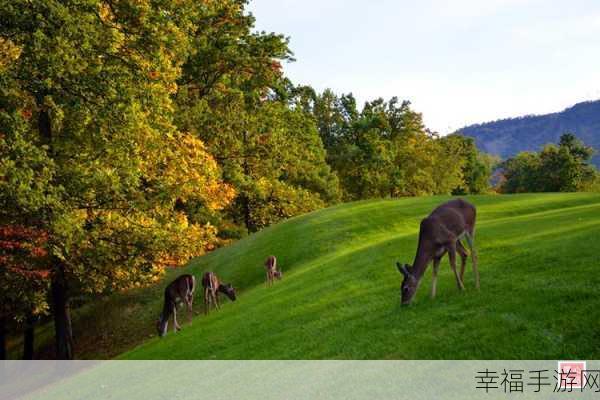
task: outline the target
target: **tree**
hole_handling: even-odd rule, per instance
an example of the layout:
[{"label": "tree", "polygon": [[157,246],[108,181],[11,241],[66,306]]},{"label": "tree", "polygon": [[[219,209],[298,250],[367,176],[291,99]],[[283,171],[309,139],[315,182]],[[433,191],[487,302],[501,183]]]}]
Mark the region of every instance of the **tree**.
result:
[{"label": "tree", "polygon": [[467,180],[468,172],[467,167],[469,163],[469,158],[473,156],[476,158],[477,154],[476,149],[469,149],[461,137],[453,135],[448,137],[444,137],[437,139],[437,153],[434,168],[435,193],[451,194],[457,187],[464,186],[468,187],[469,183]]},{"label": "tree", "polygon": [[279,34],[253,33],[254,18],[244,12],[245,1],[211,2],[205,14],[195,22],[191,51],[184,65],[176,100],[176,122],[179,129],[191,132],[206,143],[210,153],[217,159],[225,180],[235,188],[237,195],[231,206],[227,208],[225,218],[245,227],[248,232],[253,232],[284,218],[315,209],[335,201],[339,198],[337,180],[325,161],[325,153],[312,119],[296,101],[294,87],[283,77],[281,62],[292,60],[287,40]]},{"label": "tree", "polygon": [[[460,138],[441,138],[425,129],[421,114],[411,110],[409,101],[399,102],[396,97],[386,101],[379,99],[366,103],[359,113],[352,95],[337,96],[327,89],[320,95],[316,95],[313,102],[307,101],[302,103],[305,108],[311,110],[328,153],[327,161],[339,177],[345,199],[350,200],[379,197],[413,196],[435,194],[448,194],[457,186],[462,185],[464,180],[465,152]],[[303,93],[311,93],[308,89],[303,89]]]},{"label": "tree", "polygon": [[537,153],[527,152],[521,152],[517,156],[504,161],[501,165],[504,180],[501,187],[501,191],[505,193],[514,193],[535,192],[539,191],[539,185],[540,161]]},{"label": "tree", "polygon": [[[0,229],[0,295],[0,322],[3,332],[10,318],[25,326],[23,359],[33,359],[35,323],[39,316],[48,315],[47,291],[49,286],[49,271],[47,265],[47,251],[45,247],[47,240],[47,233],[36,228],[19,225],[2,225]],[[6,345],[4,335],[0,339],[1,359],[6,358]]]},{"label": "tree", "polygon": [[459,157],[459,161],[463,163],[462,168],[463,184],[453,188],[452,193],[457,195],[464,194],[481,194],[490,191],[490,182],[492,174],[494,170],[500,161],[498,157],[494,156],[478,151],[473,138],[460,135],[449,135],[445,140],[457,141],[460,148],[459,153],[455,157]]},{"label": "tree", "polygon": [[5,342],[6,331],[9,325],[16,326],[26,325],[26,336],[24,342],[24,358],[29,358],[33,355],[34,323],[38,317],[46,315],[49,310],[47,298],[50,279],[48,263],[48,233],[40,226],[37,212],[46,204],[57,204],[57,190],[51,186],[53,164],[46,156],[44,150],[31,143],[33,136],[26,123],[31,117],[29,111],[16,108],[5,95],[11,88],[5,87],[6,92],[0,89],[0,178],[0,347],[1,359],[6,357]]},{"label": "tree", "polygon": [[589,190],[596,182],[598,173],[590,161],[594,153],[593,149],[585,145],[572,134],[567,133],[561,136],[558,145],[548,144],[538,153],[521,153],[516,157],[506,160],[502,165],[506,179],[502,186],[502,191],[507,193],[526,192],[567,192]]},{"label": "tree", "polygon": [[350,126],[356,119],[358,115],[355,98],[350,94],[338,98],[329,88],[318,96],[311,87],[303,90],[309,92],[314,99],[312,108],[305,108],[307,112],[312,113],[316,121],[320,136],[328,153],[328,157],[335,157],[335,147],[340,145],[344,138],[348,137]]},{"label": "tree", "polygon": [[55,322],[57,358],[73,358],[73,343],[68,300],[75,293],[96,293],[138,286],[157,280],[166,265],[178,264],[202,252],[215,241],[215,227],[191,222],[178,205],[197,202],[212,210],[226,207],[233,195],[232,188],[222,183],[217,164],[197,138],[174,128],[171,96],[177,88],[176,81],[187,56],[192,19],[202,7],[191,1],[170,2],[73,0],[65,1],[35,1],[17,0],[0,7],[2,49],[0,111],[1,153],[0,186],[1,222],[6,226],[14,221],[28,221],[49,235],[46,246],[49,260],[51,309]]}]

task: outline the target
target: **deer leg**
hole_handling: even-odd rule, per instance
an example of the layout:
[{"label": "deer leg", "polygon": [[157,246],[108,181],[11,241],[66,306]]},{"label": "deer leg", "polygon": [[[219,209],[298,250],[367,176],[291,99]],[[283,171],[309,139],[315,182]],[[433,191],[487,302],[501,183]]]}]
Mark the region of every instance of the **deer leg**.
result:
[{"label": "deer leg", "polygon": [[179,331],[181,328],[178,323],[176,317],[176,312],[177,314],[176,307],[177,309],[176,304],[177,303],[173,303],[173,308],[172,306],[173,312],[174,332]]},{"label": "deer leg", "polygon": [[431,298],[435,298],[436,294],[437,277],[440,263],[441,259],[441,257],[434,259],[432,273],[432,281]]},{"label": "deer leg", "polygon": [[204,301],[205,311],[205,315],[208,315],[209,311],[210,301],[209,295],[210,297],[209,289],[205,289],[204,292]]},{"label": "deer leg", "polygon": [[464,285],[461,280],[456,269],[456,245],[457,244],[453,243],[448,247],[448,251],[450,262],[451,267],[455,275],[456,281],[457,281],[457,285],[459,290],[465,290]]},{"label": "deer leg", "polygon": [[215,309],[217,308],[217,307],[215,299],[216,295],[216,291],[212,289],[211,288],[210,297],[210,304],[214,310]]},{"label": "deer leg", "polygon": [[471,259],[473,270],[475,277],[476,289],[479,290],[480,288],[480,280],[477,265],[477,254],[474,245],[474,231],[470,232],[467,232],[466,236],[467,243],[470,249],[471,255]]},{"label": "deer leg", "polygon": [[215,307],[218,311],[219,307],[220,309],[219,305],[218,296],[218,292],[216,291],[214,292],[213,293],[213,297],[215,305]]},{"label": "deer leg", "polygon": [[461,257],[461,263],[460,278],[464,283],[464,275],[466,264],[466,259],[467,261],[468,254],[466,250],[460,241],[457,241],[457,250],[459,254]]},{"label": "deer leg", "polygon": [[192,323],[193,317],[193,294],[188,294],[187,296],[186,303],[189,313],[189,317],[190,323]]}]

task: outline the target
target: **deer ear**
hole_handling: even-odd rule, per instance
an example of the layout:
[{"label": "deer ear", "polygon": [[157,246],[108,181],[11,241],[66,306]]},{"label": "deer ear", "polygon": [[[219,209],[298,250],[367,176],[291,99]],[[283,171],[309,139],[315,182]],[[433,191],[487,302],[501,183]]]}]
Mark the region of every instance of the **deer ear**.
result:
[{"label": "deer ear", "polygon": [[397,268],[402,275],[406,277],[409,274],[405,266],[400,264],[398,261],[396,264]]}]

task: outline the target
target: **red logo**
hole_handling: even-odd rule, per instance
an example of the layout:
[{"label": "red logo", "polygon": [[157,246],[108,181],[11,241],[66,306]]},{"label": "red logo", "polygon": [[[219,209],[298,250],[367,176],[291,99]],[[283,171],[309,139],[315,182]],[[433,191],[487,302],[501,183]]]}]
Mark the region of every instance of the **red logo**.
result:
[{"label": "red logo", "polygon": [[582,388],[584,379],[584,372],[586,369],[586,361],[559,361],[558,364],[557,377],[560,389],[568,389],[569,391],[576,388],[578,389]]}]

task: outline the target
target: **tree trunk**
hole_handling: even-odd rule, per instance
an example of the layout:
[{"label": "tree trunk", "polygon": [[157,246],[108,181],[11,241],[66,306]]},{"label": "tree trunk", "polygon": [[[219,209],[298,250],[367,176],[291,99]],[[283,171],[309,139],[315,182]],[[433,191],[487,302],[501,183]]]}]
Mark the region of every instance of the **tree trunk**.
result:
[{"label": "tree trunk", "polygon": [[240,196],[241,198],[244,217],[244,223],[246,227],[248,235],[249,234],[255,232],[255,227],[252,221],[248,196],[245,193]]},{"label": "tree trunk", "polygon": [[46,106],[44,104],[44,95],[40,93],[37,97],[37,105],[40,110],[38,117],[38,127],[39,133],[42,139],[45,143],[51,147],[52,135],[52,128],[50,116]]},{"label": "tree trunk", "polygon": [[[248,234],[252,233],[256,231],[256,227],[252,221],[251,217],[250,200],[249,196],[245,193],[242,193],[240,197],[241,199],[244,217],[244,221]],[[243,169],[246,179],[251,179],[251,173],[246,152],[247,152],[248,140],[247,136],[248,134],[246,130],[243,133],[244,156],[243,163]]]},{"label": "tree trunk", "polygon": [[4,316],[0,316],[0,360],[4,360],[7,358],[6,343],[6,319]]},{"label": "tree trunk", "polygon": [[29,313],[26,318],[25,323],[24,337],[23,358],[25,360],[32,360],[34,352],[34,338],[36,318],[31,314]]},{"label": "tree trunk", "polygon": [[[70,315],[68,291],[67,283],[64,271],[64,267],[59,260],[54,260],[56,268],[52,278],[51,287],[51,294],[53,306],[53,312],[55,328],[56,350],[56,359],[73,359],[73,344],[72,329]],[[39,109],[38,122],[38,128],[41,139],[47,144],[51,155],[54,153],[52,142],[53,137],[51,116],[48,109],[44,103],[45,93],[38,93],[36,96],[37,105]]]},{"label": "tree trunk", "polygon": [[53,303],[53,309],[55,329],[56,349],[56,359],[73,359],[73,341],[68,292],[67,284],[62,266],[60,265],[53,278],[51,286],[51,291]]}]

